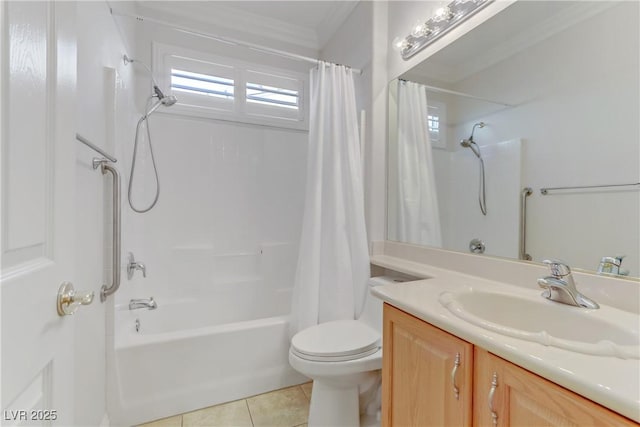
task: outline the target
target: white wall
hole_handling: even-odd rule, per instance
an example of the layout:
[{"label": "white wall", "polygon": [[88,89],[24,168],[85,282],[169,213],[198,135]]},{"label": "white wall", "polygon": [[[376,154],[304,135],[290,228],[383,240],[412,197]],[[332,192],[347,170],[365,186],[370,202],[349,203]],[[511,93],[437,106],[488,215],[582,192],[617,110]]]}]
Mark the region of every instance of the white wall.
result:
[{"label": "white wall", "polygon": [[[74,315],[75,333],[75,368],[73,377],[75,382],[75,421],[77,425],[99,425],[106,412],[106,365],[105,350],[106,313],[112,305],[113,297],[106,303],[100,303],[99,296],[101,285],[110,281],[111,216],[104,213],[110,211],[111,182],[98,171],[92,169],[91,160],[99,155],[77,142],[76,153],[76,264],[76,288],[84,290],[93,290],[96,295],[93,304],[80,310]],[[130,117],[133,111],[132,97],[133,93],[132,76],[122,63],[123,43],[119,32],[111,18],[107,4],[103,2],[77,2],[78,43],[77,132],[122,161],[122,151],[117,143],[131,132]],[[119,161],[115,166],[123,173],[123,164]]]}]

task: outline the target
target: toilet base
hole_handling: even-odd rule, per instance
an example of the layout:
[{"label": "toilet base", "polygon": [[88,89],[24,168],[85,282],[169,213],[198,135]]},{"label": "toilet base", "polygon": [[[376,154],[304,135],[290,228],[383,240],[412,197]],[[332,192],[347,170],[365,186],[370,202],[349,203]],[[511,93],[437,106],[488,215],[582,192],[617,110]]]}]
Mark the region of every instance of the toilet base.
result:
[{"label": "toilet base", "polygon": [[363,383],[370,377],[377,377],[377,372],[368,371],[349,375],[345,375],[334,377],[326,377],[318,379],[314,379],[312,393],[308,423],[308,427],[324,427],[329,426],[352,427],[360,427],[359,392],[359,384]]}]

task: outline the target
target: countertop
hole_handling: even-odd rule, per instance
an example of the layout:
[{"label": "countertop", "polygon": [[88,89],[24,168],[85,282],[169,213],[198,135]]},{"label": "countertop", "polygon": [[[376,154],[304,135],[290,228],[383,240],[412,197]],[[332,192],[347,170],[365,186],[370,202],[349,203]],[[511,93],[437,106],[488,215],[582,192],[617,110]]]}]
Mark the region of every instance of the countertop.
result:
[{"label": "countertop", "polygon": [[579,353],[506,336],[469,323],[455,316],[438,301],[443,292],[456,292],[476,290],[504,293],[513,293],[523,296],[540,295],[540,291],[535,284],[529,289],[503,283],[386,255],[373,255],[371,259],[371,264],[418,277],[428,277],[423,280],[379,286],[372,289],[373,295],[398,308],[511,362],[581,395],[635,421],[640,423],[640,360],[597,356]]}]

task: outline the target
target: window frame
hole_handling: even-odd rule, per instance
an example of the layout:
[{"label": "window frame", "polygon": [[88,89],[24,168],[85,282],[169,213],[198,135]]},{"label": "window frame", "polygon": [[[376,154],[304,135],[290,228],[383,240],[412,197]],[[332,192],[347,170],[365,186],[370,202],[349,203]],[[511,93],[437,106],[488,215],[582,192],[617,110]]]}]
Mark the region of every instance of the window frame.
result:
[{"label": "window frame", "polygon": [[[176,95],[178,102],[165,112],[187,116],[302,130],[308,130],[308,118],[307,75],[289,70],[275,68],[180,47],[153,42],[152,49],[154,74],[165,93]],[[234,98],[230,99],[171,90],[171,80],[172,68],[185,71],[226,78],[232,78],[234,82]],[[298,109],[247,101],[247,87],[248,83],[257,84],[298,91]],[[253,81],[252,76],[264,74],[264,81]],[[223,75],[216,74],[220,71]],[[285,86],[281,87],[278,82]]]}]

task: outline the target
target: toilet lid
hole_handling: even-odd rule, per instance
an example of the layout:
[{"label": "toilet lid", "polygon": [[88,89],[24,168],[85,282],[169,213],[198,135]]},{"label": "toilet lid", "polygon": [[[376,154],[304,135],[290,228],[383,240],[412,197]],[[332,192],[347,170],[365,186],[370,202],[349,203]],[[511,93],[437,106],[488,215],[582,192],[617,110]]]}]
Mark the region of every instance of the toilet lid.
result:
[{"label": "toilet lid", "polygon": [[350,360],[362,357],[375,353],[380,347],[380,333],[362,322],[354,320],[339,320],[325,323],[308,328],[296,334],[291,341],[292,351],[302,358],[310,360]]}]

